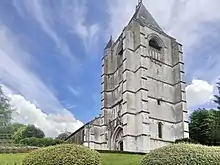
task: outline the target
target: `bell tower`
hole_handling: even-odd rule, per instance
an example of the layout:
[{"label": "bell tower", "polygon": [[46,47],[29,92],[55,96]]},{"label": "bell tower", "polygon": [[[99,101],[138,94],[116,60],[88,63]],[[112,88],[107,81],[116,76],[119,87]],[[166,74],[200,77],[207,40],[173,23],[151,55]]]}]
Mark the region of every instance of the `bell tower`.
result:
[{"label": "bell tower", "polygon": [[104,117],[104,122],[107,128],[108,148],[112,150],[123,148],[124,151],[147,152],[153,149],[172,143],[177,139],[184,138],[189,136],[186,104],[186,100],[184,76],[184,69],[182,45],[173,38],[165,33],[145,7],[142,0],[139,0],[134,14],[132,18],[117,40],[110,39],[105,49],[105,55],[102,61],[102,113]]}]

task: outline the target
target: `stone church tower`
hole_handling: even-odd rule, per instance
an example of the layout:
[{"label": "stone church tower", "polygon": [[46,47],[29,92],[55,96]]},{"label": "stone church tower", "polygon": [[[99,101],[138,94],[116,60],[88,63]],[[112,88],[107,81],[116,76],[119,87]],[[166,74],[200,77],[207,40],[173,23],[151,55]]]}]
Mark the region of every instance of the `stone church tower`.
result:
[{"label": "stone church tower", "polygon": [[140,1],[132,18],[119,37],[116,41],[110,39],[104,50],[104,56],[102,60],[102,85],[101,115],[88,123],[68,137],[67,141],[70,141],[87,146],[94,149],[107,150],[119,150],[137,152],[148,152],[153,149],[173,143],[177,139],[189,137],[186,103],[185,85],[184,78],[184,65],[183,60],[182,45],[163,31],[145,7]]}]

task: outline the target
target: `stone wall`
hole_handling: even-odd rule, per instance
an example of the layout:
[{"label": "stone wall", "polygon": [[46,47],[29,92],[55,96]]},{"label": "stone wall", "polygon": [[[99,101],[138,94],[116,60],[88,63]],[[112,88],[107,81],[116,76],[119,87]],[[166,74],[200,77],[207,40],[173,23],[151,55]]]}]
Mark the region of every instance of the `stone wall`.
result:
[{"label": "stone wall", "polygon": [[82,145],[84,144],[84,136],[85,134],[84,127],[80,128],[82,129],[77,130],[74,134],[70,136],[67,140],[68,143],[72,143]]}]

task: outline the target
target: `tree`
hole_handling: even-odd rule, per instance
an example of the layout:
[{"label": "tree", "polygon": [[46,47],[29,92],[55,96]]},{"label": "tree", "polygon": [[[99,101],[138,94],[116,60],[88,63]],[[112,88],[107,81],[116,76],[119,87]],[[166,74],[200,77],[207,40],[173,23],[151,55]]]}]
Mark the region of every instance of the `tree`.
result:
[{"label": "tree", "polygon": [[10,125],[11,133],[13,134],[19,130],[20,128],[26,126],[23,124],[18,123],[14,123]]},{"label": "tree", "polygon": [[45,136],[44,132],[38,128],[33,125],[26,125],[28,126],[24,126],[18,129],[17,132],[14,133],[13,138],[16,143],[17,143],[21,142],[19,141],[26,138],[36,137],[34,138],[44,138]]},{"label": "tree", "polygon": [[58,140],[63,140],[63,141],[72,133],[68,132],[63,132],[65,133],[62,133],[55,138]]},{"label": "tree", "polygon": [[218,110],[216,110],[212,112],[216,113],[215,114],[215,118],[216,116],[214,125],[213,127],[212,130],[212,135],[214,143],[214,145],[220,145],[220,111]]},{"label": "tree", "polygon": [[219,78],[219,82],[216,83],[218,91],[218,95],[214,95],[215,99],[214,101],[217,105],[217,109],[220,110],[220,80]]},{"label": "tree", "polygon": [[191,114],[190,119],[189,128],[190,138],[202,144],[207,145],[217,145],[220,141],[220,136],[219,125],[218,118],[219,120],[219,115],[218,111],[214,110],[198,109]]},{"label": "tree", "polygon": [[28,146],[44,147],[55,145],[60,144],[66,143],[64,141],[51,138],[37,138],[33,137],[31,138],[26,138],[21,140],[20,143],[21,144]]},{"label": "tree", "polygon": [[12,118],[11,116],[12,112],[12,108],[9,102],[10,101],[8,97],[3,93],[1,86],[0,87],[0,126],[5,126],[10,124]]},{"label": "tree", "polygon": [[3,132],[6,133],[6,132],[11,135],[12,135],[20,128],[24,126],[23,124],[17,123],[12,123],[14,124],[10,124],[5,126],[1,126],[0,128],[0,132],[3,133]]},{"label": "tree", "polygon": [[12,112],[12,108],[9,102],[10,102],[9,98],[3,93],[1,86],[0,87],[0,146],[10,145],[12,144],[12,140],[11,138],[12,134],[10,128],[9,128],[11,121],[12,117],[11,116]]},{"label": "tree", "polygon": [[215,111],[217,119],[215,125],[215,133],[214,131],[215,137],[215,143],[216,141],[219,145],[220,143],[220,141],[217,139],[220,139],[220,110],[219,112],[220,108],[220,80],[219,78],[219,82],[216,83],[216,86],[218,90],[218,94],[213,96],[215,97],[214,98],[216,99],[212,100],[216,103],[217,107],[217,110],[219,111]]}]

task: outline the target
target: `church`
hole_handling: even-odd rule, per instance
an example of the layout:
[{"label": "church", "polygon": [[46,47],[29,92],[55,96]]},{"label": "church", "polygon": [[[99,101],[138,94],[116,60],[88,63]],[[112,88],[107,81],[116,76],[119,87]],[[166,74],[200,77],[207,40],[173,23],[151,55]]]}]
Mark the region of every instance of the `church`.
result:
[{"label": "church", "polygon": [[104,50],[104,54],[102,59],[101,106],[101,111],[100,115],[77,130],[68,137],[66,141],[86,146],[92,149],[103,150],[116,150],[132,152],[139,152],[146,153],[154,149],[171,144],[177,139],[185,138],[189,137],[186,97],[184,77],[184,67],[182,45],[163,31],[144,5],[141,0],[136,7],[135,12],[127,26],[123,30],[120,36],[114,42],[111,37]]}]

